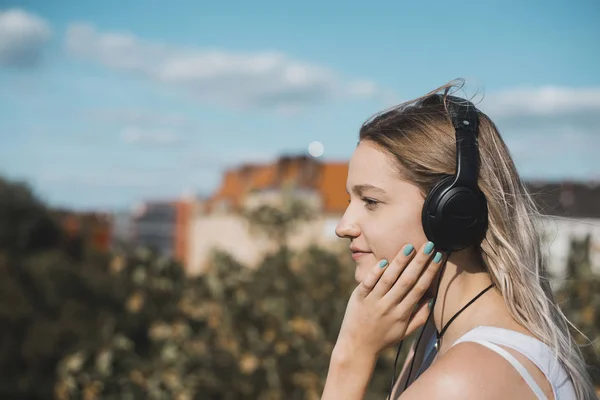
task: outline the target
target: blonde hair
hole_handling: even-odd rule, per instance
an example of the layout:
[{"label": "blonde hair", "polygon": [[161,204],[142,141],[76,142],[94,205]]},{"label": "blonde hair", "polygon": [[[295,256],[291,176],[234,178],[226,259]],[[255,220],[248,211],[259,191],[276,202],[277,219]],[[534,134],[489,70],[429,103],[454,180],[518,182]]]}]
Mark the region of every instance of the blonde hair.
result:
[{"label": "blonde hair", "polygon": [[[487,115],[479,111],[479,132],[478,139],[480,156],[479,187],[487,198],[489,214],[487,235],[480,246],[479,252],[493,281],[502,294],[509,311],[514,318],[540,340],[551,347],[571,378],[579,399],[597,399],[596,395],[582,355],[569,330],[570,323],[556,302],[549,281],[545,258],[543,254],[541,233],[538,229],[541,215],[519,176],[509,151],[495,125]],[[394,156],[398,163],[398,170],[403,178],[418,185],[424,197],[443,176],[455,174],[456,156],[456,138],[447,110],[448,99],[438,93],[462,88],[463,80],[455,80],[421,97],[384,111],[365,122],[360,131],[360,141],[370,141]]]}]

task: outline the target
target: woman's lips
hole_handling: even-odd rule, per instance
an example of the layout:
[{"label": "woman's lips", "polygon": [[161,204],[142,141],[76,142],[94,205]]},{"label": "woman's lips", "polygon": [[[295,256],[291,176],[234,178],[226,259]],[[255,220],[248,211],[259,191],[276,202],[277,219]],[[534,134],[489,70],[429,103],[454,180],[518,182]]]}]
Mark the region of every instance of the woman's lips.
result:
[{"label": "woman's lips", "polygon": [[370,252],[366,252],[356,251],[357,252],[352,252],[352,258],[355,260],[357,260],[362,257],[368,254],[370,254]]}]

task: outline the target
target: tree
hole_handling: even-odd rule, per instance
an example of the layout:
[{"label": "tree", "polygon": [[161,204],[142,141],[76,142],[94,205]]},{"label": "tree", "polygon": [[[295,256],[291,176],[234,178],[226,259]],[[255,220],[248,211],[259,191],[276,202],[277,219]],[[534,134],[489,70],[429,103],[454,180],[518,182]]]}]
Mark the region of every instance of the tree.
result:
[{"label": "tree", "polygon": [[600,351],[600,276],[592,272],[592,265],[590,256],[591,238],[588,234],[584,239],[572,239],[567,265],[567,278],[557,292],[557,299],[561,307],[569,319],[578,329],[572,329],[573,336],[580,346],[595,384],[600,387],[600,363],[598,355]]},{"label": "tree", "polygon": [[29,186],[23,183],[10,181],[0,177],[0,252],[14,254],[19,253],[39,251],[57,246],[61,238],[60,228],[45,205],[36,197]]},{"label": "tree", "polygon": [[[85,251],[77,258],[70,257],[62,245],[43,247],[16,245],[29,242],[10,239],[13,257],[0,250],[0,398],[112,399],[117,398],[146,399],[320,399],[331,354],[351,292],[355,287],[353,262],[348,254],[313,246],[300,250],[290,250],[288,239],[311,214],[290,196],[286,207],[259,207],[253,215],[254,227],[272,238],[280,247],[267,254],[256,269],[251,269],[226,253],[216,252],[207,273],[194,279],[186,278],[181,265],[172,260],[158,257],[147,250],[115,250],[111,255],[93,254]],[[600,304],[598,278],[587,274],[590,263],[588,243],[574,242],[570,261],[573,280],[565,283],[561,292],[567,314],[593,340],[598,338]],[[366,399],[381,399],[387,394],[395,353],[393,347],[380,356]],[[21,227],[47,212],[41,202],[31,201],[10,224]],[[598,365],[589,346],[584,349],[588,362]],[[409,346],[405,345],[399,361],[404,358]]]},{"label": "tree", "polygon": [[[349,296],[355,285],[353,263],[348,255],[342,256],[315,246],[297,251],[287,250],[286,241],[280,241],[281,248],[266,255],[259,267],[252,270],[225,253],[216,252],[206,275],[182,282],[181,292],[169,291],[163,304],[178,304],[169,311],[150,307],[153,296],[146,291],[142,301],[127,300],[127,304],[137,304],[135,315],[124,313],[118,318],[138,320],[134,325],[122,323],[113,329],[110,338],[94,350],[72,350],[60,363],[57,393],[61,399],[92,392],[105,399],[128,394],[135,398],[276,399],[320,399],[333,346],[336,340]],[[269,232],[284,231],[284,236],[291,235],[302,212],[294,212],[294,207],[275,212],[277,217],[268,216],[269,209],[263,206],[259,219]],[[387,374],[376,374],[368,399],[385,397],[392,360],[388,354],[377,366]],[[134,277],[137,273],[125,272],[138,267],[130,260],[123,259],[118,277]],[[157,279],[148,259],[144,286]],[[286,229],[279,227],[271,229],[266,221],[284,221]],[[147,341],[143,352],[138,343]]]},{"label": "tree", "polygon": [[303,198],[296,195],[296,191],[294,185],[287,185],[282,189],[279,201],[274,204],[270,203],[264,203],[252,208],[245,210],[243,214],[249,222],[251,227],[256,231],[265,235],[276,243],[278,249],[287,250],[290,235],[297,230],[298,226],[313,219],[316,215],[316,210]]}]

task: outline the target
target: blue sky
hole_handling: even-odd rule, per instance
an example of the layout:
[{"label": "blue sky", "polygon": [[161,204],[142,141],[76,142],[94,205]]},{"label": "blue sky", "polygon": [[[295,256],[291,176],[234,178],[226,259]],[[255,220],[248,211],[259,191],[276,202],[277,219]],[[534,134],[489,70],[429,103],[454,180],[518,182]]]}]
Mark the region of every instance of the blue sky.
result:
[{"label": "blue sky", "polygon": [[55,205],[84,209],[127,208],[144,199],[168,198],[191,192],[209,194],[218,185],[224,168],[248,161],[271,160],[279,154],[306,152],[312,140],[324,143],[324,160],[347,160],[354,149],[360,124],[372,114],[399,101],[415,97],[458,77],[467,79],[467,94],[484,93],[480,107],[497,122],[524,178],[600,180],[600,82],[598,49],[600,4],[596,1],[506,1],[352,2],[330,1],[325,4],[313,1],[289,4],[274,1],[252,2],[145,1],[61,2],[4,0],[0,5],[0,175],[26,180],[43,199]]}]

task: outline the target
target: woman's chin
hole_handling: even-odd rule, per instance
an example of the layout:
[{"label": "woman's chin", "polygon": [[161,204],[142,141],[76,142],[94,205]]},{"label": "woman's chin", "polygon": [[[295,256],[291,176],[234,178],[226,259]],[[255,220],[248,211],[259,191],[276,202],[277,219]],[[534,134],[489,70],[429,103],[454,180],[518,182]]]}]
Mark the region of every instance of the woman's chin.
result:
[{"label": "woman's chin", "polygon": [[369,273],[373,267],[375,263],[372,253],[365,253],[355,258],[356,264],[355,275],[355,279],[358,284],[363,281]]},{"label": "woman's chin", "polygon": [[368,271],[365,267],[357,266],[355,272],[355,281],[358,283],[362,282],[366,276],[368,272]]}]

